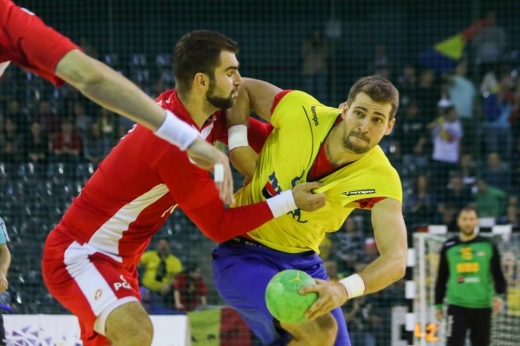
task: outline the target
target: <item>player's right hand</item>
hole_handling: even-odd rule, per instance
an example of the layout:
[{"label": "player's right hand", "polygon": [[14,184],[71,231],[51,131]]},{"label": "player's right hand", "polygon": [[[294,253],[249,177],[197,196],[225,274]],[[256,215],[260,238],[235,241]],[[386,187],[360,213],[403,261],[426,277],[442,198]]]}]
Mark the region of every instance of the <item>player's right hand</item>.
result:
[{"label": "player's right hand", "polygon": [[[208,170],[213,170],[214,172],[215,183],[217,188],[220,192],[220,197],[225,204],[234,204],[233,192],[234,194],[233,185],[233,179],[228,158],[225,154],[202,138],[198,138],[194,142],[187,150],[188,156],[193,163],[202,168]],[[221,165],[221,167],[216,167],[216,165]]]},{"label": "player's right hand", "polygon": [[313,193],[313,190],[317,189],[323,186],[323,184],[319,182],[306,182],[308,183],[297,184],[292,190],[295,203],[298,208],[305,211],[310,212],[317,210],[325,206],[326,202],[326,195],[323,193]]}]

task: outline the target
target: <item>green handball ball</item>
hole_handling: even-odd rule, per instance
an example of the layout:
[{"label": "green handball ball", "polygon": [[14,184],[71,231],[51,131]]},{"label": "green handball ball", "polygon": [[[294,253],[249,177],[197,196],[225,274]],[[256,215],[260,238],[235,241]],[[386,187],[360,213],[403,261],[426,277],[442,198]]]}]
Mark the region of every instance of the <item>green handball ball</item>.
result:
[{"label": "green handball ball", "polygon": [[303,313],[318,299],[318,294],[314,292],[302,296],[299,292],[302,288],[316,284],[310,275],[300,270],[289,269],[280,272],[271,279],[267,287],[265,298],[268,309],[275,318],[281,322],[290,323],[299,323],[307,320]]}]

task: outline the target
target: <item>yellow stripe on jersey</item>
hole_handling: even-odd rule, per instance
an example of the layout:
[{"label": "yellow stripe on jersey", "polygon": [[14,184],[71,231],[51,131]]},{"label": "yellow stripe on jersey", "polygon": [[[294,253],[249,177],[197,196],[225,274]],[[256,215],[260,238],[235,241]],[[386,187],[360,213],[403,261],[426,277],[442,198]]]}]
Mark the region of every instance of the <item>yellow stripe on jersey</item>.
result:
[{"label": "yellow stripe on jersey", "polygon": [[[326,233],[338,230],[352,210],[360,207],[356,201],[368,198],[392,198],[401,201],[402,193],[400,178],[379,146],[376,146],[360,159],[319,180],[325,185],[317,192],[324,192],[327,196],[326,206],[315,212],[309,213],[298,209],[271,221],[248,233],[251,238],[271,248],[288,253],[296,253],[312,250],[319,253],[319,245]],[[307,176],[319,152],[320,146],[328,135],[341,111],[321,104],[311,96],[301,91],[292,91],[284,96],[274,110],[271,121],[275,128],[268,138],[260,154],[259,163],[252,180],[248,185],[235,194],[236,206],[241,206],[263,201],[273,195],[290,189],[297,184],[307,181]]]}]

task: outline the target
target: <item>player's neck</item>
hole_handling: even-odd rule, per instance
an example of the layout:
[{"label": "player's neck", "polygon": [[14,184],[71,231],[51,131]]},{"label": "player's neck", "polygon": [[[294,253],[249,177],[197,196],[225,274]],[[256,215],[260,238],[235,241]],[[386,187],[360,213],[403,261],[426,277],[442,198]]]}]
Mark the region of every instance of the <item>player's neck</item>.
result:
[{"label": "player's neck", "polygon": [[215,113],[218,109],[211,105],[205,100],[200,100],[194,95],[187,95],[189,96],[182,95],[178,95],[179,99],[183,105],[190,115],[190,116],[199,128],[201,128],[210,116]]},{"label": "player's neck", "polygon": [[477,233],[475,232],[474,231],[471,235],[467,235],[462,232],[459,232],[459,237],[462,242],[465,242],[470,241],[477,237]]},{"label": "player's neck", "polygon": [[340,166],[356,161],[365,155],[365,153],[361,154],[356,154],[348,150],[343,146],[342,142],[344,135],[344,126],[340,126],[336,125],[331,130],[325,142],[325,150],[326,156],[328,160],[332,165],[336,166]]}]

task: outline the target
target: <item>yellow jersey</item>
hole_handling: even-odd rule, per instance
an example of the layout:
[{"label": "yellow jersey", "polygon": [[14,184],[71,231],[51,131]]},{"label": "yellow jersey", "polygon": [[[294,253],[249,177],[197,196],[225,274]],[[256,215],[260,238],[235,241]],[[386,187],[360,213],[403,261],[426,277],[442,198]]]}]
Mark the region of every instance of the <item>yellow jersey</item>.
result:
[{"label": "yellow jersey", "polygon": [[[285,215],[278,217],[248,233],[249,237],[268,247],[287,253],[297,253],[312,250],[319,254],[319,246],[326,233],[337,231],[351,212],[357,208],[371,208],[360,204],[360,200],[368,198],[391,198],[402,201],[402,188],[399,176],[380,147],[376,146],[368,152],[360,159],[318,180],[325,185],[316,191],[326,193],[326,206],[312,213],[297,209]],[[259,156],[259,161],[251,182],[235,193],[236,207],[260,202],[283,191],[291,189],[297,184],[305,182],[322,145],[342,110],[322,105],[310,95],[300,91],[292,91],[283,96],[273,111],[271,121],[274,129],[267,139]]]}]

